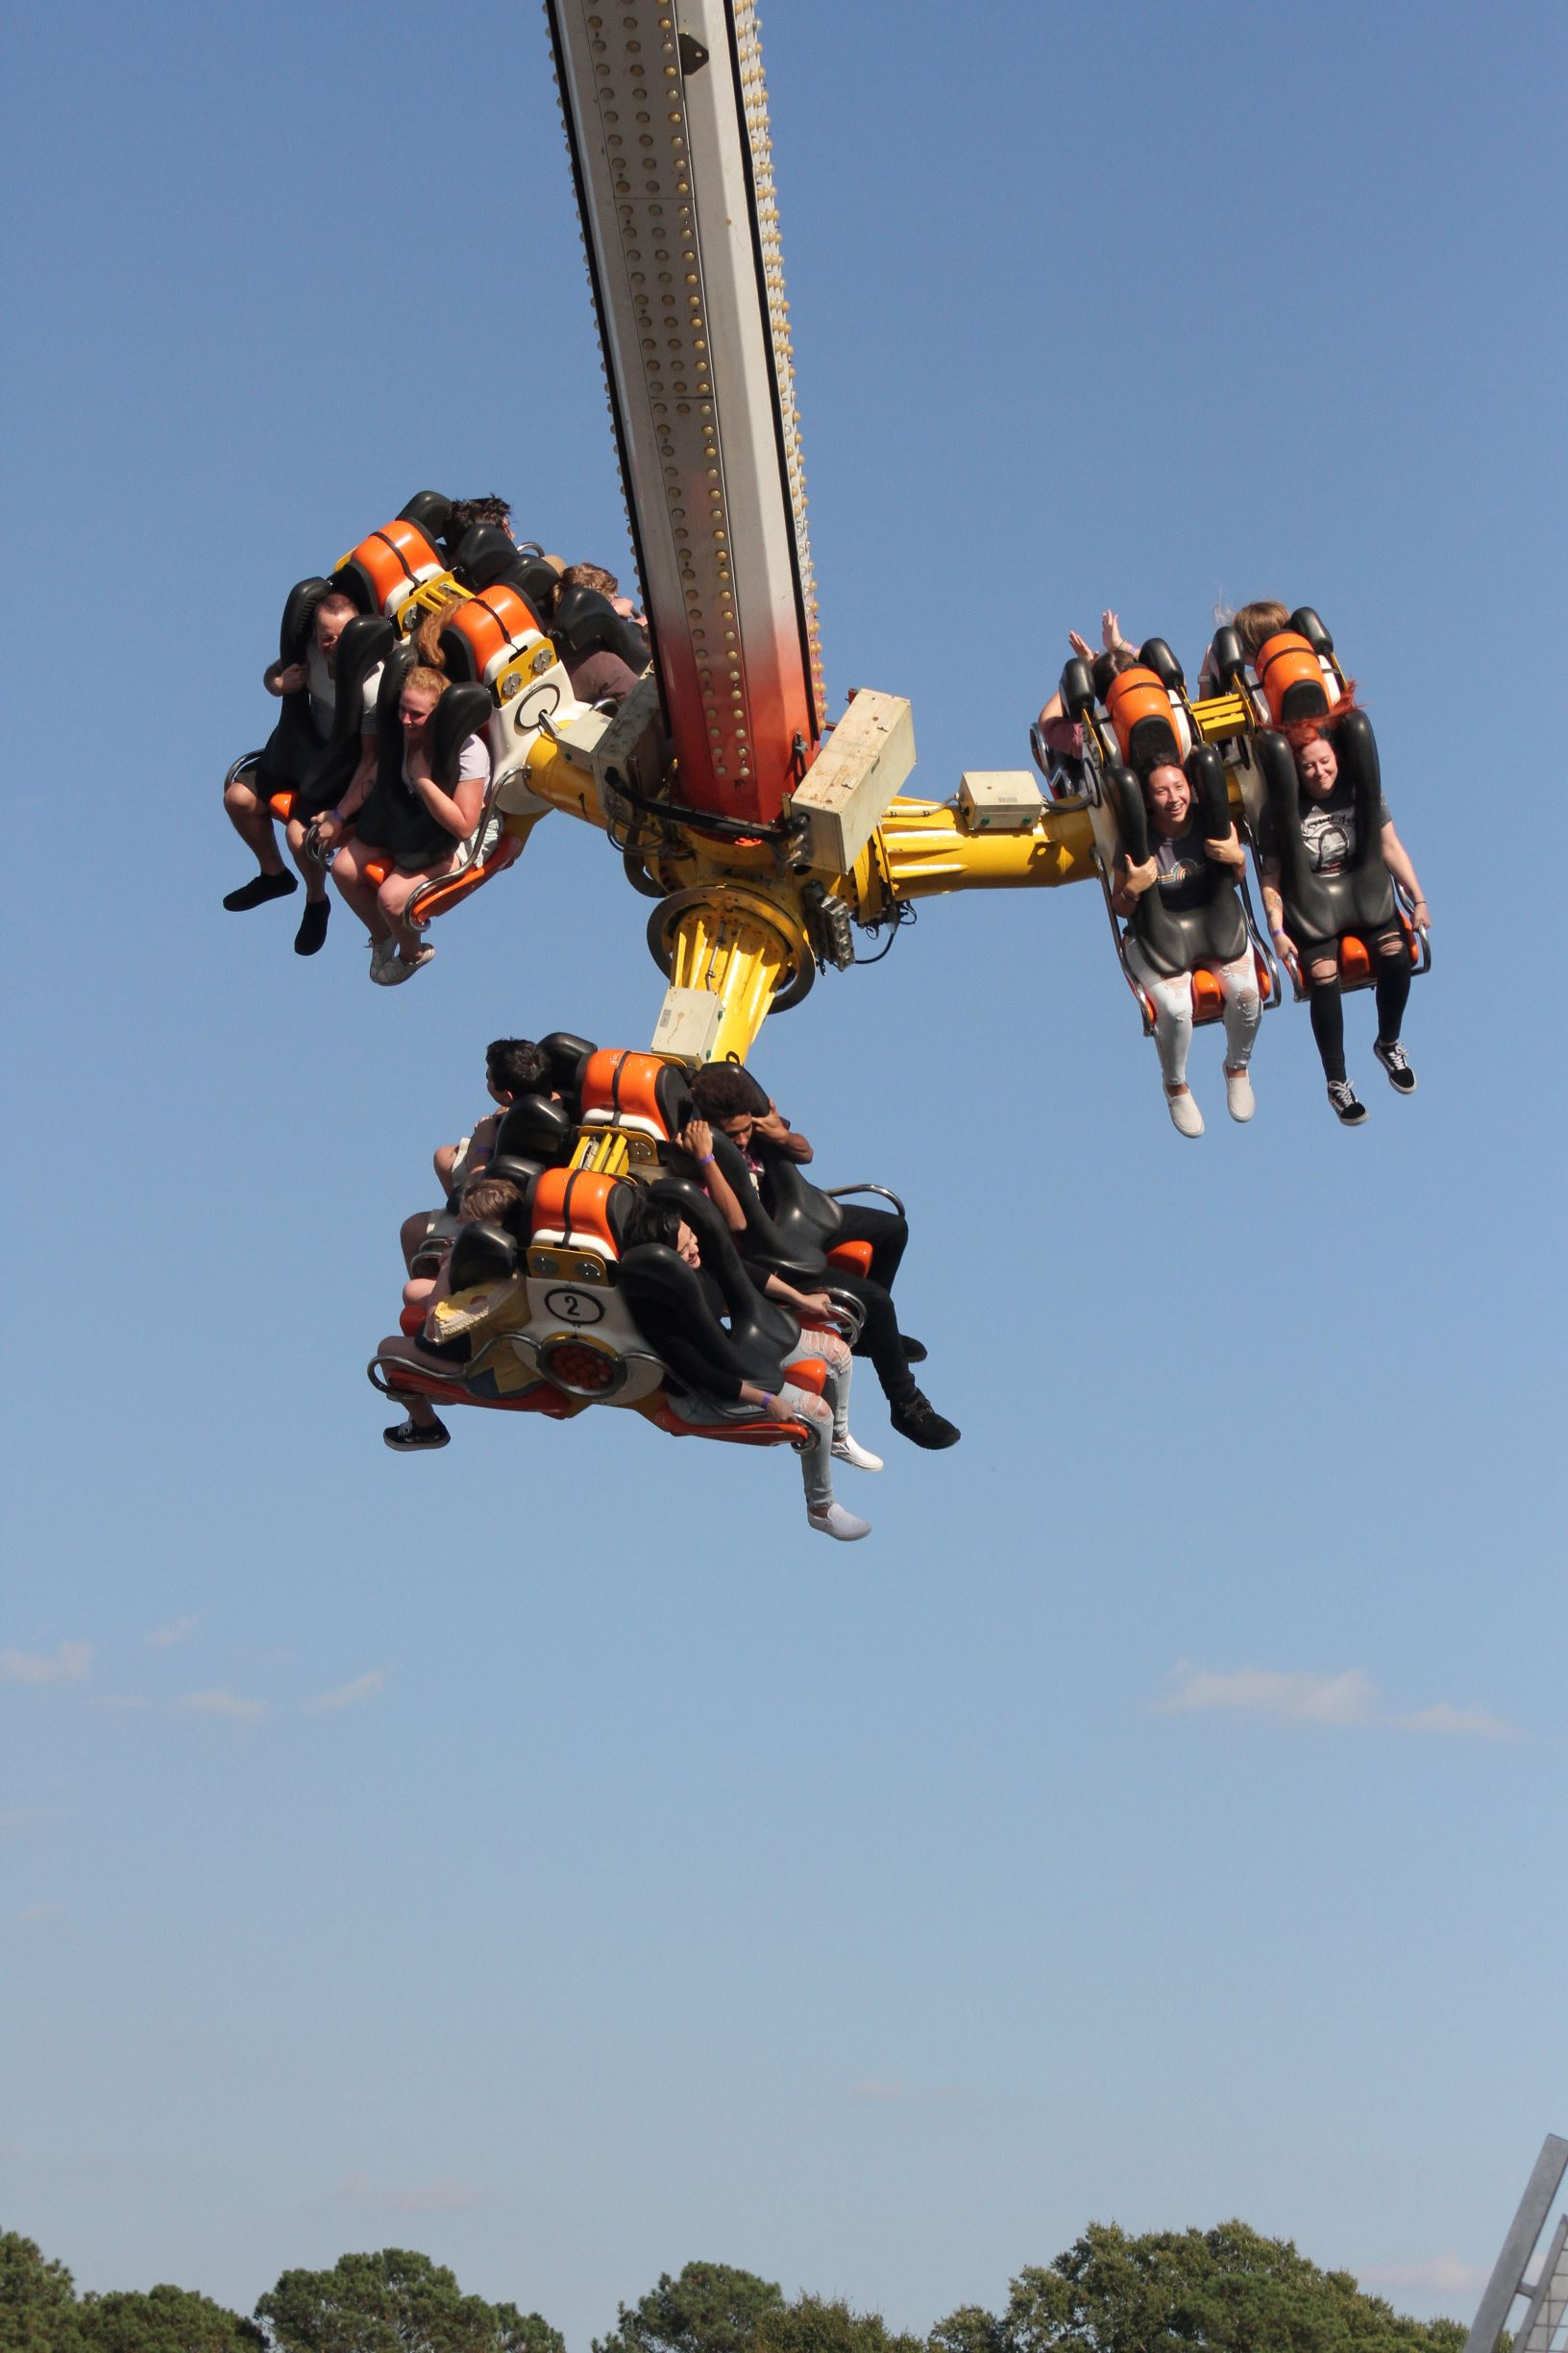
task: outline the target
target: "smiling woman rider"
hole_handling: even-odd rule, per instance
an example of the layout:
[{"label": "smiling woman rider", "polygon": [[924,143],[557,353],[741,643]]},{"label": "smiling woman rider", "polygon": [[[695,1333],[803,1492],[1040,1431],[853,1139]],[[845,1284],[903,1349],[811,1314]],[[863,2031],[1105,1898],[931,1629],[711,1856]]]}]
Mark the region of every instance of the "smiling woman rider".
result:
[{"label": "smiling woman rider", "polygon": [[1262,1012],[1256,968],[1233,878],[1246,858],[1230,820],[1218,757],[1206,747],[1191,756],[1205,788],[1201,800],[1187,771],[1170,761],[1155,765],[1139,788],[1129,771],[1119,771],[1124,838],[1132,836],[1112,892],[1112,907],[1130,924],[1125,944],[1126,964],[1155,1008],[1155,1039],[1170,1117],[1179,1134],[1195,1139],[1204,1133],[1204,1121],[1186,1080],[1193,1026],[1192,971],[1201,964],[1213,972],[1220,988],[1227,1045],[1225,1067],[1227,1107],[1234,1120],[1247,1121],[1256,1108],[1248,1068]]},{"label": "smiling woman rider", "polygon": [[[471,735],[462,745],[455,780],[450,792],[436,782],[430,769],[429,723],[450,681],[438,671],[422,665],[409,669],[402,684],[399,706],[401,759],[390,761],[383,748],[374,786],[356,813],[346,797],[333,816],[339,824],[355,819],[355,835],[341,844],[332,870],[333,881],[372,936],[371,978],[385,986],[404,980],[431,958],[434,946],[420,943],[401,919],[410,898],[425,883],[452,870],[461,846],[479,823],[491,772],[490,753],[483,734]],[[379,885],[361,870],[372,857],[393,869]]]}]

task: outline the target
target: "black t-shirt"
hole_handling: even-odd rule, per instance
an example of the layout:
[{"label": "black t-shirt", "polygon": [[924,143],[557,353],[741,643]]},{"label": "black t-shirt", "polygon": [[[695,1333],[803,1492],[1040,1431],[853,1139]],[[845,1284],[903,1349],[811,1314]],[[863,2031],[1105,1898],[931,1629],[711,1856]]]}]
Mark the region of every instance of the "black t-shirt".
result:
[{"label": "black t-shirt", "polygon": [[[1299,798],[1301,831],[1308,870],[1317,876],[1335,877],[1356,862],[1360,844],[1354,786],[1341,777],[1323,799],[1313,799],[1301,792]],[[1278,838],[1271,809],[1264,808],[1257,836],[1260,858],[1272,863],[1279,863]],[[1390,821],[1386,804],[1380,790],[1376,821],[1380,831]]]},{"label": "black t-shirt", "polygon": [[1150,844],[1159,869],[1155,886],[1163,906],[1173,913],[1185,912],[1206,904],[1212,890],[1213,862],[1207,857],[1202,830],[1195,822],[1182,835],[1170,840],[1156,835]]}]

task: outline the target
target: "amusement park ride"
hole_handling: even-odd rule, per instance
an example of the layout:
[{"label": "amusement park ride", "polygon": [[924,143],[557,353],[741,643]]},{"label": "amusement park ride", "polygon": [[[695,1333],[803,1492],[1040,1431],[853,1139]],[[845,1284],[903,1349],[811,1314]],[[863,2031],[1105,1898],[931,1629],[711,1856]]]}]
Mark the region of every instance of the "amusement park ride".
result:
[{"label": "amusement park ride", "polygon": [[[548,629],[528,599],[536,551],[476,543],[468,558],[439,546],[447,501],[424,492],[333,574],[360,609],[361,663],[412,661],[411,631],[455,596],[441,641],[450,685],[432,722],[433,772],[443,782],[464,735],[485,726],[493,764],[485,819],[453,873],[422,888],[405,919],[420,927],[511,863],[539,819],[556,809],[601,829],[650,909],[648,943],[669,983],[647,1052],[592,1051],[585,1041],[553,1041],[572,1114],[563,1137],[542,1114],[514,1122],[502,1153],[529,1192],[527,1242],[472,1224],[456,1236],[438,1330],[470,1340],[468,1363],[437,1371],[415,1346],[382,1348],[371,1375],[393,1393],[571,1415],[592,1401],[630,1406],[677,1430],[660,1364],[638,1336],[617,1260],[628,1179],[659,1178],[682,1118],[686,1070],[708,1060],[744,1062],[767,1016],[799,1003],[821,968],[856,963],[856,933],[898,924],[919,899],[957,891],[1099,883],[1106,895],[1127,834],[1116,784],[1139,728],[1164,727],[1181,755],[1207,742],[1220,747],[1232,810],[1245,823],[1261,816],[1266,786],[1254,740],[1293,708],[1326,709],[1344,687],[1328,635],[1310,612],[1295,614],[1269,678],[1258,683],[1237,648],[1215,641],[1223,691],[1194,700],[1162,640],[1114,682],[1069,664],[1063,703],[1085,726],[1084,760],[1069,773],[1035,745],[1040,771],[967,772],[951,800],[906,797],[916,754],[911,703],[895,692],[861,690],[834,721],[825,709],[758,17],[740,0],[545,0],[652,660],[618,709],[587,706],[573,696],[559,621]],[[800,1207],[796,1268],[814,1280],[833,1250],[834,1203],[817,1193]],[[1264,1002],[1279,1003],[1280,972],[1246,905]],[[796,1425],[753,1422],[702,1434],[800,1441]],[[577,650],[614,638],[609,605],[580,622]],[[760,1338],[758,1360],[776,1367],[789,1342]],[[1219,1011],[1198,973],[1197,1019]],[[1148,1028],[1153,1011],[1130,971]]]}]

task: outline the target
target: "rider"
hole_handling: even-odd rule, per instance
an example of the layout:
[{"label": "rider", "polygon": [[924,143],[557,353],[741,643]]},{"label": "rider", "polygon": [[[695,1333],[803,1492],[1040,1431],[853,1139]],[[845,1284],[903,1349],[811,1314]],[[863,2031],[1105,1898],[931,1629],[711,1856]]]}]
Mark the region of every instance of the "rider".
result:
[{"label": "rider", "polygon": [[[1180,916],[1209,904],[1214,896],[1213,868],[1243,871],[1246,854],[1232,824],[1221,838],[1209,839],[1190,780],[1183,768],[1168,760],[1152,767],[1142,784],[1142,797],[1154,838],[1149,858],[1138,864],[1127,851],[1112,893],[1113,909],[1131,923],[1125,946],[1127,964],[1155,1007],[1155,1037],[1170,1117],[1178,1132],[1193,1139],[1204,1133],[1204,1120],[1187,1083],[1187,1063],[1192,1033],[1192,968],[1165,969],[1151,939],[1144,895],[1153,891],[1163,911]],[[1252,1118],[1256,1104],[1247,1068],[1262,1010],[1251,949],[1237,907],[1234,930],[1239,937],[1238,952],[1223,961],[1202,959],[1214,973],[1222,994],[1228,1053],[1224,1067],[1228,1111],[1238,1123]]]},{"label": "rider", "polygon": [[[861,1239],[871,1244],[871,1264],[867,1276],[834,1268],[832,1281],[861,1301],[866,1320],[854,1352],[871,1360],[889,1406],[894,1431],[926,1450],[939,1451],[958,1442],[961,1431],[933,1408],[908,1369],[927,1357],[923,1343],[899,1331],[895,1308],[890,1294],[908,1238],[908,1224],[899,1213],[841,1202],[841,1218],[830,1238],[833,1243]],[[705,1064],[691,1075],[693,1110],[736,1143],[765,1208],[772,1207],[771,1167],[775,1161],[808,1164],[815,1155],[808,1138],[790,1128],[770,1097],[767,1114],[756,1113],[757,1085],[737,1064]],[[722,1205],[714,1194],[744,1256],[747,1245],[745,1210]],[[723,1174],[704,1165],[700,1172],[705,1181]]]},{"label": "rider", "polygon": [[[813,1434],[814,1445],[800,1458],[810,1527],[845,1542],[868,1535],[871,1526],[836,1502],[831,1484],[834,1454],[868,1470],[880,1470],[880,1458],[854,1444],[847,1430],[847,1405],[852,1366],[848,1346],[835,1332],[814,1328],[802,1335],[802,1349],[827,1363],[825,1393],[821,1397],[787,1381],[775,1394],[712,1361],[672,1311],[642,1300],[636,1313],[645,1337],[667,1368],[667,1385],[683,1421],[708,1427],[759,1417],[800,1422]],[[700,1239],[673,1204],[644,1192],[632,1207],[622,1255],[640,1244],[660,1243],[675,1250],[683,1262],[698,1273],[711,1312],[722,1322],[727,1309],[720,1285],[703,1271]],[[754,1286],[796,1314],[815,1318],[832,1313],[826,1293],[800,1293],[777,1277],[752,1274]]]},{"label": "rider", "polygon": [[[1292,748],[1299,792],[1299,870],[1306,877],[1332,881],[1358,864],[1357,783],[1364,783],[1378,826],[1381,862],[1410,901],[1415,924],[1426,930],[1431,916],[1412,864],[1395,830],[1383,797],[1376,744],[1364,713],[1343,701],[1324,717],[1294,722],[1283,730]],[[1306,969],[1311,1021],[1332,1105],[1343,1124],[1360,1125],[1368,1115],[1346,1074],[1338,937],[1314,938],[1300,910],[1290,908],[1282,893],[1283,864],[1273,808],[1264,809],[1258,841],[1264,904],[1280,955]],[[1375,957],[1378,1031],[1373,1049],[1397,1093],[1413,1094],[1417,1081],[1399,1034],[1412,978],[1409,953],[1396,912],[1390,912],[1368,943]]]},{"label": "rider", "polygon": [[518,1096],[537,1094],[558,1102],[561,1098],[551,1085],[552,1067],[549,1055],[536,1043],[523,1038],[491,1041],[485,1055],[486,1090],[497,1110],[481,1117],[458,1142],[436,1147],[432,1166],[444,1198],[444,1209],[412,1213],[402,1225],[401,1243],[405,1263],[410,1266],[425,1253],[433,1224],[452,1207],[453,1196],[481,1172],[493,1152],[496,1137],[507,1109]]},{"label": "rider", "polygon": [[[433,780],[428,738],[429,723],[448,682],[440,672],[418,664],[404,678],[400,699],[402,756],[389,775],[383,763],[361,808],[346,794],[330,824],[333,841],[349,817],[356,817],[354,838],[342,842],[331,872],[344,897],[368,929],[372,943],[370,978],[383,986],[400,983],[432,958],[434,945],[418,941],[402,919],[409,899],[426,883],[452,870],[459,848],[478,824],[491,773],[490,752],[483,733],[475,733],[462,745],[455,782],[450,793]],[[362,873],[367,858],[390,859],[393,870],[379,885]]]},{"label": "rider", "polygon": [[[270,664],[262,678],[268,692],[282,700],[282,710],[255,771],[227,784],[223,804],[236,831],[257,858],[258,872],[250,882],[224,895],[223,906],[240,913],[294,893],[298,885],[282,867],[270,802],[274,794],[296,789],[329,741],[336,711],[335,651],[344,627],[355,615],[351,599],[332,591],[318,602],[312,619],[310,642],[303,662]],[[287,844],[306,885],[306,905],[293,944],[298,954],[314,955],[325,941],[330,913],[324,864],[305,851],[307,811],[287,821]],[[367,683],[359,762],[344,798],[362,797],[375,769],[375,674]]]},{"label": "rider", "polygon": [[[1226,624],[1236,631],[1247,661],[1253,663],[1263,645],[1271,638],[1289,627],[1289,610],[1278,601],[1257,601],[1238,607],[1233,615],[1223,606],[1214,607],[1215,623]],[[1199,694],[1218,692],[1219,681],[1212,638],[1199,667]]]},{"label": "rider", "polygon": [[[1042,741],[1057,757],[1076,770],[1083,760],[1085,738],[1083,723],[1066,715],[1060,687],[1042,708],[1037,721]],[[1121,634],[1117,613],[1108,608],[1102,612],[1102,649],[1116,669],[1123,669],[1138,659],[1138,650]],[[1075,631],[1068,630],[1068,642],[1074,655],[1092,664],[1097,658],[1085,638]]]},{"label": "rider", "polygon": [[[472,1350],[467,1335],[443,1341],[429,1321],[440,1302],[451,1296],[450,1261],[455,1230],[430,1246],[418,1274],[411,1273],[403,1292],[404,1310],[419,1309],[425,1315],[414,1347],[443,1370],[467,1361]],[[524,1198],[520,1188],[505,1178],[475,1177],[463,1189],[457,1207],[462,1220],[486,1220],[511,1229]],[[412,1396],[405,1400],[405,1421],[383,1431],[383,1443],[396,1452],[433,1451],[449,1443],[450,1433],[427,1400]],[[406,1349],[407,1343],[401,1335],[381,1346]]]}]

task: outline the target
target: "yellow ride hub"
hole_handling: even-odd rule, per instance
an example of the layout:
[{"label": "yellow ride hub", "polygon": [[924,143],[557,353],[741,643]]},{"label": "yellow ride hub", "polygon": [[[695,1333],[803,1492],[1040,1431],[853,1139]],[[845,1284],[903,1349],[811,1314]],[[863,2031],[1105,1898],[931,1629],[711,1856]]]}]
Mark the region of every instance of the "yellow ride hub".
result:
[{"label": "yellow ride hub", "polygon": [[815,961],[802,919],[784,898],[753,887],[708,883],[673,894],[656,908],[649,926],[649,946],[671,983],[654,1041],[655,1048],[702,1060],[745,1059],[770,1011],[784,1010],[801,999],[815,978]]}]

